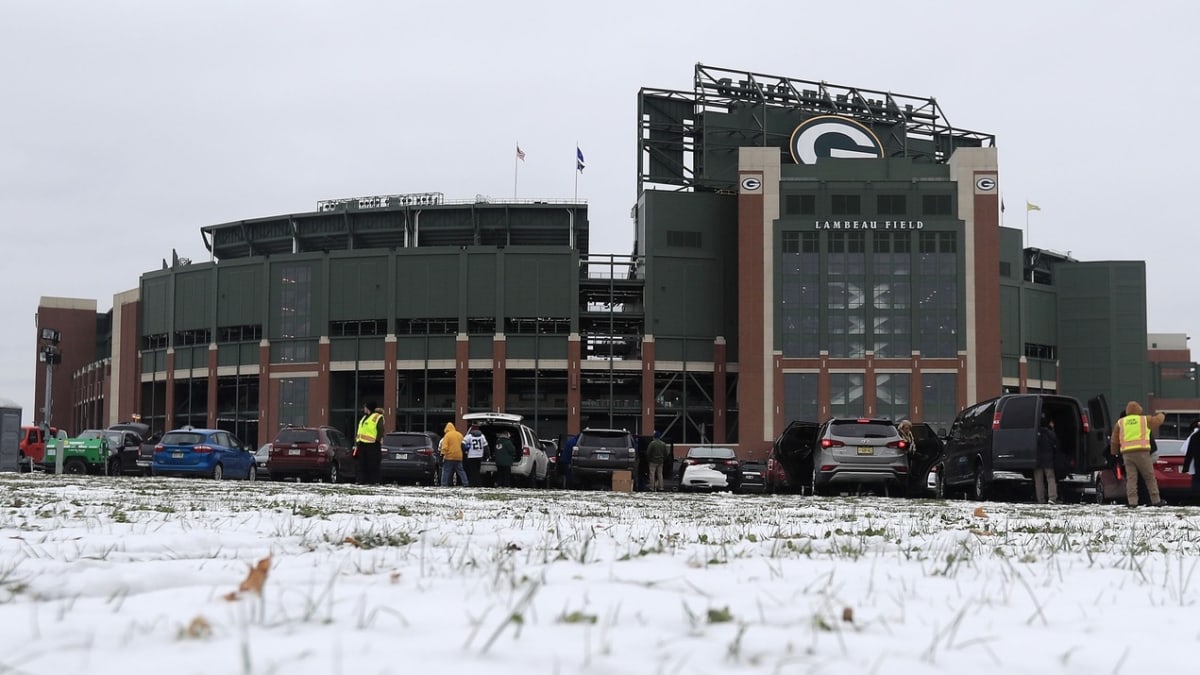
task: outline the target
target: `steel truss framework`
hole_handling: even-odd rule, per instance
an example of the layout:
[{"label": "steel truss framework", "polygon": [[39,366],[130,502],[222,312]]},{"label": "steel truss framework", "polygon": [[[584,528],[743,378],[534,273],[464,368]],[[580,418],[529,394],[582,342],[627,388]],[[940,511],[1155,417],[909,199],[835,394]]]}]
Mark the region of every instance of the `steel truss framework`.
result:
[{"label": "steel truss framework", "polygon": [[[740,146],[786,147],[792,128],[770,124],[773,115],[790,114],[794,116],[835,115],[851,117],[877,129],[889,129],[883,141],[892,156],[914,157],[943,164],[957,147],[993,147],[994,135],[953,128],[934,98],[915,97],[888,92],[696,64],[693,92],[645,88],[639,91],[638,101],[640,150],[638,156],[639,192],[657,184],[685,189],[732,190],[733,180],[706,170],[705,159],[717,146],[730,146],[731,152]],[[750,111],[748,128],[734,129],[705,122],[713,114],[726,115],[740,111]]]}]

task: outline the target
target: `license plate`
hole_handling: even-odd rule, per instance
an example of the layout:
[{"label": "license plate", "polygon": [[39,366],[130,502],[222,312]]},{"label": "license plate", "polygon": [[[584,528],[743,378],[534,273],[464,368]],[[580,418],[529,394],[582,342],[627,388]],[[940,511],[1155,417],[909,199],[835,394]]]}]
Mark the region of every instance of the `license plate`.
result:
[{"label": "license plate", "polygon": [[184,457],[183,452],[172,452],[172,457],[176,459],[180,459]]},{"label": "license plate", "polygon": [[609,454],[607,453],[597,453],[596,455],[596,459],[599,460],[608,460],[609,458]]},{"label": "license plate", "polygon": [[405,460],[408,458],[408,454],[402,453],[400,453],[395,455],[395,459],[398,460]]},{"label": "license plate", "polygon": [[1170,473],[1175,471],[1173,467],[1169,466],[1165,467],[1163,467],[1162,470],[1165,473]]},{"label": "license plate", "polygon": [[857,451],[857,455],[874,455],[874,446],[858,446]]},{"label": "license plate", "polygon": [[301,454],[301,449],[297,448],[292,448],[288,450],[288,454],[292,456],[297,456]]}]

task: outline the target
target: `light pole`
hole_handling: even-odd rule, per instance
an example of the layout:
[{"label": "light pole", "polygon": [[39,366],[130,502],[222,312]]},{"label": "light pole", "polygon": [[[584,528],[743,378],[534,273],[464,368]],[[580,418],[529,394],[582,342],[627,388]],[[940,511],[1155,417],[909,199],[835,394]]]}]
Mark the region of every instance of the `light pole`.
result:
[{"label": "light pole", "polygon": [[[54,365],[61,362],[61,352],[58,346],[61,338],[59,331],[49,328],[42,328],[39,336],[41,343],[38,359],[46,364],[44,405],[43,412],[43,440],[47,448],[51,442],[50,425],[52,398],[52,375]],[[63,447],[56,445],[55,474],[61,474],[63,466]]]}]

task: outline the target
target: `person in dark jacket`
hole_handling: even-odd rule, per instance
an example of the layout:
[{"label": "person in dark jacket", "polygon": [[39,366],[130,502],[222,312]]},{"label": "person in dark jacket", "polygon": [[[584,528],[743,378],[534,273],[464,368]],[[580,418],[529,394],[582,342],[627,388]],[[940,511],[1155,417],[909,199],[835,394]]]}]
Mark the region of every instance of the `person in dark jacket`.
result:
[{"label": "person in dark jacket", "polygon": [[663,467],[670,457],[671,453],[666,443],[661,440],[661,431],[655,431],[653,438],[647,448],[647,456],[650,472],[650,491],[657,492],[663,490]]},{"label": "person in dark jacket", "polygon": [[559,451],[557,462],[557,468],[562,477],[564,489],[571,489],[572,485],[572,473],[571,469],[573,452],[579,438],[579,434],[573,434],[568,437]]},{"label": "person in dark jacket", "polygon": [[1054,504],[1058,503],[1055,467],[1058,453],[1058,441],[1055,433],[1053,420],[1044,416],[1038,432],[1034,474],[1035,495],[1038,503],[1047,503]]},{"label": "person in dark jacket", "polygon": [[1191,432],[1183,444],[1185,454],[1182,468],[1182,472],[1186,474],[1191,467],[1193,471],[1192,480],[1192,489],[1193,497],[1200,495],[1200,421],[1195,421],[1192,426]]},{"label": "person in dark jacket", "polygon": [[501,487],[510,487],[512,466],[517,460],[517,450],[510,437],[510,433],[506,430],[497,431],[495,447],[492,454],[496,467],[496,486]]}]

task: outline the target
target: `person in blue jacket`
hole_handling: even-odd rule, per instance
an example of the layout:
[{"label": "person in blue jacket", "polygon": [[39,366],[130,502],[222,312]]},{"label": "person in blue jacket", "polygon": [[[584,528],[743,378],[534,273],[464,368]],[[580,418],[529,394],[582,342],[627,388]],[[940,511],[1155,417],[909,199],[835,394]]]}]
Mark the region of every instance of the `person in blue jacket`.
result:
[{"label": "person in blue jacket", "polygon": [[572,479],[571,464],[573,452],[578,440],[578,434],[573,434],[567,438],[559,452],[557,463],[558,470],[563,480],[563,489],[571,489],[572,485]]}]

